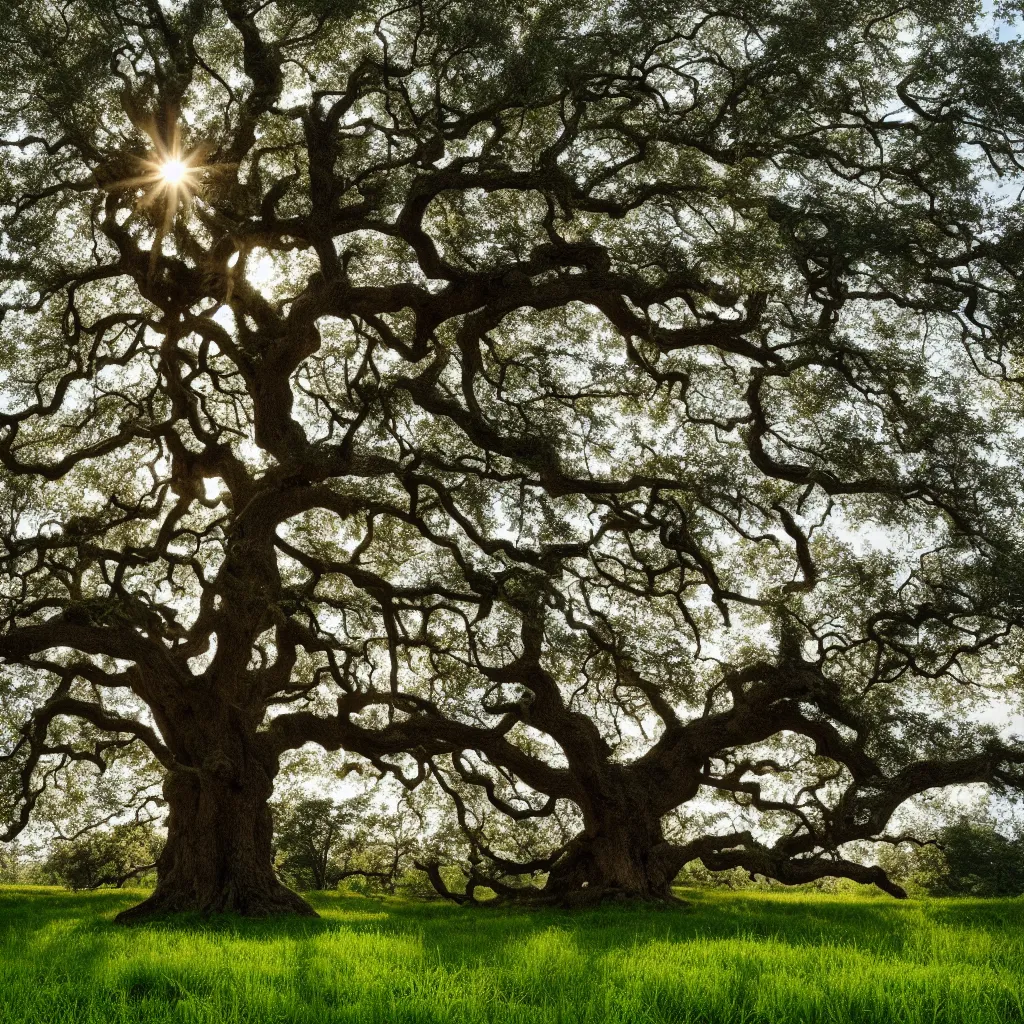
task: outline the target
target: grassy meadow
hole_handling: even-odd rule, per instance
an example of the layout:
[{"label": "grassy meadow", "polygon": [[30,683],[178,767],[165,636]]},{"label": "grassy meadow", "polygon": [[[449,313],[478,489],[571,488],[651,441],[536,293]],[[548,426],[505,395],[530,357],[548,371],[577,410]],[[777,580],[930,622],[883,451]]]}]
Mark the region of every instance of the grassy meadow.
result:
[{"label": "grassy meadow", "polygon": [[40,887],[0,887],[0,1022],[6,1024],[107,1024],[111,1022],[244,1022],[424,1024],[619,1022],[738,1024],[801,1022],[904,1022],[974,1024],[1024,1021],[1024,900],[940,900],[914,901],[785,893],[685,893],[689,906],[676,908],[609,907],[578,913],[477,908],[330,894],[312,896],[323,919],[262,922],[189,920],[126,929],[112,924],[113,915],[141,897],[128,891],[76,894]]}]

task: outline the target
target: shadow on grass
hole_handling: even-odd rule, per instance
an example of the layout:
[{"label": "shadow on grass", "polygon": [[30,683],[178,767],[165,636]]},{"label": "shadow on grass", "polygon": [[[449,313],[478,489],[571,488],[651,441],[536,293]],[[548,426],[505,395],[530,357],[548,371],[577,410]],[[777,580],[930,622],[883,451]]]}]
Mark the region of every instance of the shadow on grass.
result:
[{"label": "shadow on grass", "polygon": [[956,928],[968,927],[988,931],[1011,929],[1018,932],[1024,931],[1024,897],[1000,899],[951,899],[932,902],[929,907],[929,916],[935,923]]},{"label": "shadow on grass", "polygon": [[[460,907],[449,903],[331,893],[306,894],[322,916],[316,919],[284,917],[255,920],[233,916],[178,915],[131,926],[133,930],[226,937],[255,943],[305,939],[332,933],[414,936],[445,962],[469,963],[494,954],[496,948],[551,930],[566,934],[581,952],[600,952],[652,942],[686,942],[736,939],[769,940],[793,946],[835,946],[899,954],[927,922],[949,927],[1018,932],[1024,925],[1024,900],[956,901],[895,901],[888,899],[685,891],[686,906],[614,905],[579,911],[501,907]],[[101,947],[104,937],[125,933],[125,926],[114,924],[113,917],[145,896],[140,890],[71,893],[57,889],[24,887],[0,889],[0,930],[13,929],[30,943],[34,932],[45,942],[45,932],[71,930]]]},{"label": "shadow on grass", "polygon": [[[219,934],[249,941],[297,940],[332,932],[414,935],[448,959],[475,960],[498,944],[527,938],[541,931],[557,930],[572,937],[580,950],[596,952],[647,941],[680,942],[736,938],[769,939],[793,945],[833,944],[898,950],[916,923],[912,907],[879,900],[829,900],[822,897],[767,899],[687,892],[688,906],[617,905],[578,911],[500,907],[463,907],[437,902],[315,893],[306,895],[323,916],[317,919],[285,917],[255,920],[232,916],[179,915],[132,926],[149,932]],[[142,896],[137,892],[64,893],[58,890],[21,890],[14,899],[0,898],[0,918],[7,917],[6,925],[37,930],[56,920],[76,919],[75,930],[97,933],[123,931],[111,918]],[[999,915],[992,915],[991,924],[999,924]]]}]

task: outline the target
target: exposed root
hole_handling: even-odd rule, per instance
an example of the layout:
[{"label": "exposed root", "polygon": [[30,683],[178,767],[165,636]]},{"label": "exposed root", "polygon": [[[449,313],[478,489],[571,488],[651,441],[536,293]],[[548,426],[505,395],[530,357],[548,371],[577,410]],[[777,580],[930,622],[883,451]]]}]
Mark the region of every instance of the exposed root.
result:
[{"label": "exposed root", "polygon": [[207,899],[198,899],[194,892],[157,887],[153,894],[141,903],[118,914],[115,919],[116,923],[131,925],[182,913],[196,913],[207,915],[231,913],[250,918],[264,918],[283,915],[294,915],[306,917],[318,917],[317,912],[300,896],[280,884],[270,889],[241,891],[229,885],[221,892]]}]

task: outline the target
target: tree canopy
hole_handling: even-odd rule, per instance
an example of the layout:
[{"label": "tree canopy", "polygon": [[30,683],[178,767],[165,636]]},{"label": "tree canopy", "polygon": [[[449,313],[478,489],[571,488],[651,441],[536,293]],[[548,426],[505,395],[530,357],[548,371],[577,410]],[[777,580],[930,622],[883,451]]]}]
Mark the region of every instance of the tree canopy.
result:
[{"label": "tree canopy", "polygon": [[60,771],[147,752],[162,766],[169,827],[153,897],[128,916],[182,910],[309,911],[273,874],[269,799],[282,755],[308,743],[361,756],[411,787],[428,780],[447,795],[472,844],[468,893],[575,902],[617,894],[662,899],[683,863],[748,870],[793,884],[835,874],[903,893],[882,870],[844,857],[843,845],[883,837],[899,807],[922,791],[970,782],[1016,791],[1024,780],[1024,748],[1002,725],[1019,700],[1021,491],[1022,49],[980,22],[981,4],[947,1],[726,0],[722,3],[556,0],[382,4],[360,0],[12,0],[0,27],[0,559],[0,797],[12,839]]}]

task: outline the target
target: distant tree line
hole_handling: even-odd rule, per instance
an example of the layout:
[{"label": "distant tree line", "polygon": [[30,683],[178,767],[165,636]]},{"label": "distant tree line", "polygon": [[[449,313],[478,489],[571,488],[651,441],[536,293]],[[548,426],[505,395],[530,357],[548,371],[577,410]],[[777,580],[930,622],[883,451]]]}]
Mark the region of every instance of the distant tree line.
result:
[{"label": "distant tree line", "polygon": [[[293,799],[276,804],[275,867],[283,882],[299,892],[342,889],[365,894],[437,895],[424,861],[435,862],[445,855],[453,861],[456,838],[449,834],[447,851],[441,852],[444,840],[437,834],[425,839],[422,816],[401,803],[390,811],[372,807],[366,793],[345,802],[317,796]],[[936,830],[933,838],[881,846],[878,859],[887,873],[913,895],[948,897],[1013,897],[1024,895],[1024,826],[963,815]],[[152,822],[134,822],[91,831],[74,839],[55,842],[41,860],[20,855],[16,848],[0,846],[0,884],[54,884],[77,890],[155,883],[155,862],[164,840]],[[772,889],[780,883],[739,869],[710,873],[699,860],[683,867],[674,883],[681,888]],[[441,883],[456,895],[465,890],[466,873],[451,865],[440,874]],[[825,878],[811,886],[831,892],[845,883]]]}]

